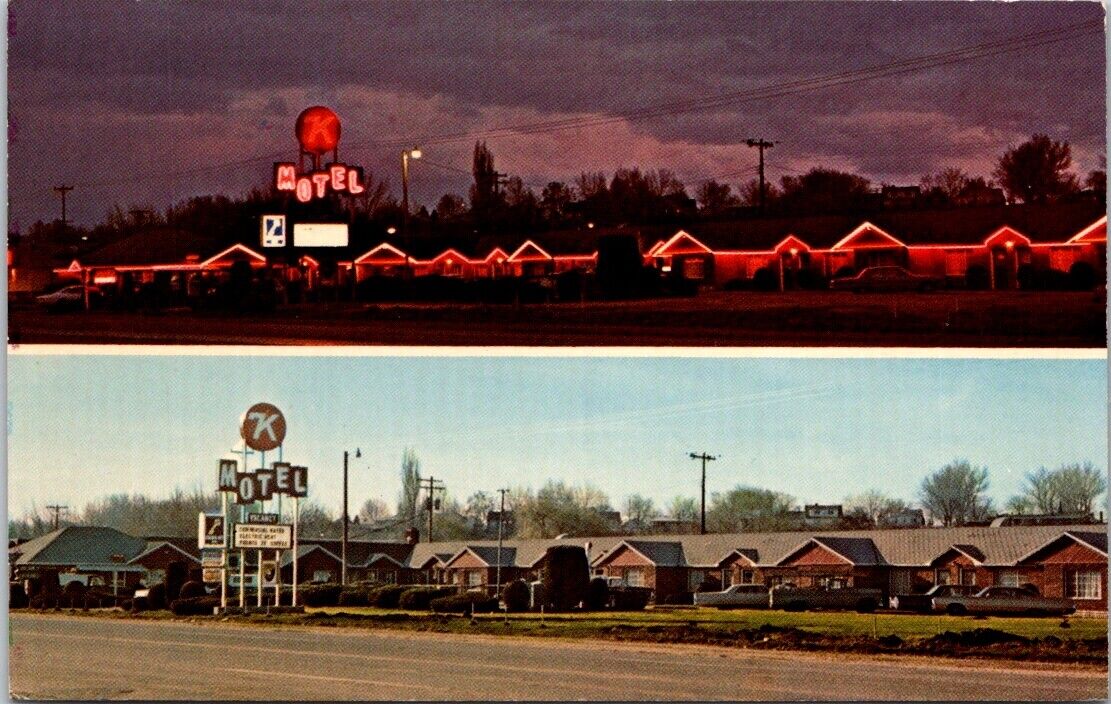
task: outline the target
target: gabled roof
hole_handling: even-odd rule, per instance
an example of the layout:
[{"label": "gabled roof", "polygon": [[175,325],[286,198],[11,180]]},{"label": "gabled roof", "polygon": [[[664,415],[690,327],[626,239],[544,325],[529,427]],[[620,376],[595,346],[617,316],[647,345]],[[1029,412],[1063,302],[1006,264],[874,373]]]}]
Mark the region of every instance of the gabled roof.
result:
[{"label": "gabled roof", "polygon": [[871,566],[885,563],[874,543],[870,538],[856,537],[826,536],[815,536],[806,541],[780,559],[776,564],[782,565],[804,550],[815,545],[825,549],[848,563],[858,566]]},{"label": "gabled roof", "polygon": [[499,553],[500,551],[500,567],[514,567],[516,563],[516,548],[503,545],[499,552],[498,546],[478,545],[469,545],[458,552],[446,562],[445,567],[450,567],[460,556],[470,553],[489,567],[499,567]]},{"label": "gabled roof", "polygon": [[623,547],[630,549],[655,566],[662,567],[672,567],[686,565],[684,557],[682,543],[670,541],[627,539],[614,546],[603,555],[599,556],[597,563],[602,564],[617,553]]},{"label": "gabled roof", "polygon": [[531,240],[527,240],[516,249],[509,257],[509,261],[525,261],[541,259],[542,260],[549,260],[553,257]]},{"label": "gabled roof", "polygon": [[147,556],[165,547],[169,548],[199,564],[202,561],[194,555],[184,550],[173,542],[165,541],[148,543],[148,547],[139,554],[129,560],[127,564],[133,564],[138,562]]},{"label": "gabled roof", "polygon": [[266,262],[266,257],[240,243],[236,243],[200,262],[201,267],[208,266],[231,255],[240,254],[246,255],[249,258],[262,262]]},{"label": "gabled roof", "polygon": [[436,256],[430,261],[434,263],[442,259],[450,259],[461,262],[470,263],[471,261],[468,257],[461,253],[456,248],[448,248]]},{"label": "gabled roof", "polygon": [[832,246],[833,250],[850,248],[855,249],[877,247],[905,247],[906,244],[872,223],[865,221],[854,229],[850,233]]},{"label": "gabled roof", "polygon": [[1067,241],[1070,243],[1085,242],[1106,242],[1107,238],[1107,216],[1105,215],[1080,231]]},{"label": "gabled roof", "polygon": [[110,527],[80,526],[68,526],[39,537],[21,545],[22,553],[16,561],[16,565],[56,565],[61,566],[78,565],[123,565],[146,549],[147,543],[143,539],[131,536]]},{"label": "gabled roof", "polygon": [[498,258],[499,258],[503,261],[509,258],[509,254],[499,246],[495,246],[482,260],[484,262],[489,262]]},{"label": "gabled roof", "polygon": [[[297,555],[298,560],[315,551],[320,551],[334,560],[338,563],[342,562],[341,558],[319,544],[302,544],[298,544]],[[289,550],[282,551],[281,568],[293,563],[293,551]]]},{"label": "gabled roof", "polygon": [[1008,225],[1004,225],[991,233],[984,239],[984,245],[991,246],[995,240],[1002,240],[1006,243],[1009,242],[1013,244],[1023,244],[1028,246],[1031,242],[1029,238],[1017,230]]},{"label": "gabled roof", "polygon": [[[405,253],[396,247],[386,242],[383,242],[355,259],[353,263],[358,264],[371,259],[380,259],[399,260],[403,263],[407,261],[407,257]],[[381,253],[386,253],[390,257],[382,257]]]},{"label": "gabled roof", "polygon": [[984,552],[976,546],[971,544],[952,544],[928,562],[929,566],[936,563],[948,554],[955,552],[968,558],[976,565],[982,565],[985,559]]},{"label": "gabled roof", "polygon": [[106,245],[86,254],[80,262],[86,266],[127,266],[180,264],[189,261],[199,263],[227,250],[233,243],[204,234],[177,229],[161,227],[144,230]]},{"label": "gabled roof", "polygon": [[808,244],[791,233],[775,246],[774,250],[777,252],[794,248],[803,251],[808,251],[812,248]]},{"label": "gabled roof", "polygon": [[1030,551],[1018,559],[1019,563],[1026,561],[1062,540],[1071,540],[1085,546],[1106,557],[1108,556],[1107,547],[1107,534],[1093,531],[1075,530],[1070,530],[1054,537]]},{"label": "gabled roof", "polygon": [[730,551],[723,556],[714,565],[719,566],[734,556],[738,556],[743,560],[753,566],[758,565],[758,550],[750,548],[738,548]]},{"label": "gabled roof", "polygon": [[684,230],[679,230],[659,248],[654,253],[655,256],[662,256],[669,253],[672,250],[677,250],[688,254],[691,250],[699,252],[711,253],[711,249],[692,235]]},{"label": "gabled roof", "polygon": [[365,567],[370,567],[379,562],[384,561],[391,563],[396,566],[401,567],[405,567],[405,564],[399,560],[391,556],[384,553],[375,553],[370,555],[363,565]]}]

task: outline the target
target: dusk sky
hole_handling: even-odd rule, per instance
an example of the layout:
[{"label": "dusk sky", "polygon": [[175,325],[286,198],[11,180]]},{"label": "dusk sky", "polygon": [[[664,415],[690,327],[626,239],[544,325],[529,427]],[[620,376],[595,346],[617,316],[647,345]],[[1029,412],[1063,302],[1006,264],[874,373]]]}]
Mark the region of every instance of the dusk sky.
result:
[{"label": "dusk sky", "polygon": [[292,123],[301,108],[320,103],[336,109],[345,127],[339,155],[398,186],[400,145],[423,145],[427,159],[413,167],[414,203],[432,205],[444,191],[465,195],[470,178],[429,162],[469,171],[474,140],[490,129],[557,120],[617,119],[577,129],[489,136],[498,168],[533,184],[626,166],[673,169],[693,193],[698,181],[715,176],[735,185],[753,178],[757,153],[743,144],[749,136],[781,141],[768,154],[771,180],[821,165],[857,171],[878,183],[917,183],[922,174],[953,165],[985,177],[1002,151],[1039,131],[1071,142],[1079,174],[1098,168],[1105,149],[1104,39],[1099,28],[1063,41],[852,84],[754,100],[724,102],[711,109],[632,120],[629,110],[767,88],[1102,19],[1103,7],[1093,2],[626,3],[318,2],[65,2],[18,0],[10,5],[9,77],[11,218],[22,227],[60,214],[53,184],[70,183],[70,220],[87,224],[99,220],[115,204],[163,209],[176,200],[205,193],[238,193],[267,184],[274,159],[296,157]]},{"label": "dusk sky", "polygon": [[922,478],[957,457],[989,468],[990,493],[999,505],[1020,489],[1026,471],[1084,460],[1107,468],[1106,359],[1056,360],[515,357],[293,356],[15,355],[9,357],[9,423],[8,505],[11,516],[57,502],[81,509],[91,500],[119,491],[165,497],[173,488],[214,490],[217,461],[238,443],[237,421],[254,401],[271,401],[286,413],[288,428],[284,459],[310,467],[310,496],[338,513],[342,483],[342,451],[361,448],[363,457],[351,464],[352,511],[371,495],[396,505],[400,459],[406,446],[416,449],[425,472],[445,481],[448,491],[461,500],[478,490],[542,485],[550,479],[599,486],[619,508],[628,494],[641,493],[663,503],[678,494],[698,496],[699,470],[687,453],[705,451],[722,456],[709,467],[709,491],[724,491],[743,483],[790,493],[800,502],[834,502],[873,487],[913,502]]}]

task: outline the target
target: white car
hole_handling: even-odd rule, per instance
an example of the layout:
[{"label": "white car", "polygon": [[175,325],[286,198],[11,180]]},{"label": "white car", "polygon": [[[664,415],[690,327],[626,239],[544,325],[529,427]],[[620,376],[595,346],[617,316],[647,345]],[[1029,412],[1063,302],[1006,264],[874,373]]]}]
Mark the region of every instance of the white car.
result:
[{"label": "white car", "polygon": [[[54,310],[66,308],[80,308],[84,306],[84,287],[80,285],[70,285],[48,294],[39,295],[35,299],[37,303],[49,309]],[[91,302],[100,295],[100,291],[91,285],[88,289]]]}]

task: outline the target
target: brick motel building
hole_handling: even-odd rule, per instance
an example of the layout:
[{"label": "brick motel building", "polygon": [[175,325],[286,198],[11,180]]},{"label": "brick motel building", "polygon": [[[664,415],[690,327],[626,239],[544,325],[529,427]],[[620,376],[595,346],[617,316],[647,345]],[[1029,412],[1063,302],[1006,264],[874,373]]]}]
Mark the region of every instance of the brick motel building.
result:
[{"label": "brick motel building", "polygon": [[[408,542],[351,540],[348,545],[348,580],[406,584],[455,585],[461,590],[491,587],[500,571],[501,582],[539,579],[547,548],[558,545],[579,545],[586,551],[594,574],[621,579],[622,583],[653,589],[656,603],[686,603],[704,581],[716,585],[749,584],[879,588],[887,595],[925,591],[936,584],[1035,586],[1042,595],[1070,598],[1081,612],[1106,613],[1108,560],[1105,524],[1080,525],[926,528],[815,532],[806,531],[636,537],[614,536],[556,539],[507,539],[499,552],[496,541],[415,542],[415,530]],[[66,527],[9,549],[13,580],[36,575],[43,569],[59,570],[62,582],[75,579],[121,590],[162,580],[171,561],[184,562],[193,575],[199,571],[200,555],[192,538],[137,538],[103,527]],[[299,583],[339,581],[341,542],[307,540],[298,547]],[[284,550],[281,563],[282,583],[292,582],[292,553]]]},{"label": "brick motel building", "polygon": [[[536,277],[595,270],[604,235],[635,235],[644,265],[654,267],[665,276],[709,286],[781,290],[822,287],[829,278],[853,274],[868,266],[899,265],[914,273],[943,279],[948,287],[982,289],[1089,288],[1106,279],[1106,216],[1097,204],[1083,202],[1050,205],[1010,205],[947,210],[882,212],[867,220],[845,216],[777,218],[701,223],[684,229],[656,227],[595,229],[545,233],[531,237],[483,236],[470,239],[416,238],[410,244],[389,240],[338,247],[263,249],[256,235],[237,242],[217,241],[203,233],[162,228],[141,232],[76,257],[68,265],[51,271],[56,283],[88,283],[109,294],[160,280],[188,297],[227,277],[234,266],[246,266],[257,275],[272,277],[309,291],[322,284],[350,290],[368,279],[435,276],[463,280]],[[20,272],[20,258],[14,257],[10,276],[28,278],[32,272]]]}]

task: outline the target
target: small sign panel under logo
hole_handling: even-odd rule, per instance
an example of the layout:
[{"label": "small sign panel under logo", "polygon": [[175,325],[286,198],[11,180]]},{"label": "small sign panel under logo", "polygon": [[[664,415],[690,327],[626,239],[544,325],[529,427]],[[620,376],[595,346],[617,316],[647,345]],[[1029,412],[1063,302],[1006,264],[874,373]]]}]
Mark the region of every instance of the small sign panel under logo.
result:
[{"label": "small sign panel under logo", "polygon": [[222,570],[218,567],[214,568],[202,568],[202,577],[204,582],[209,583],[219,583],[221,580],[221,574]]},{"label": "small sign panel under logo", "polygon": [[286,215],[263,215],[261,219],[261,243],[263,248],[278,248],[286,246]]},{"label": "small sign panel under logo", "polygon": [[279,520],[278,514],[272,513],[250,513],[247,517],[249,524],[265,524],[274,525],[278,524]]},{"label": "small sign panel under logo", "polygon": [[234,547],[241,549],[289,549],[292,544],[292,526],[287,524],[274,525],[256,524],[241,524],[235,524],[234,533]]}]

